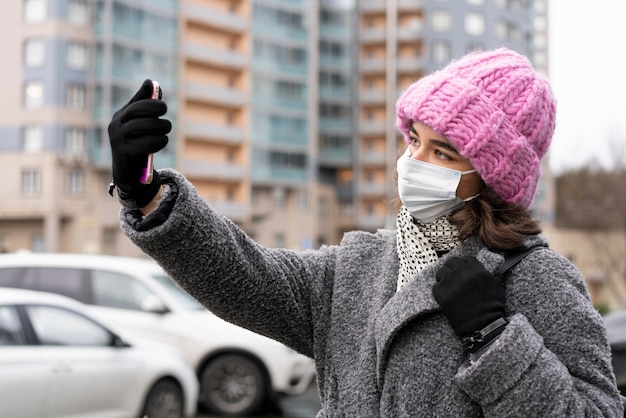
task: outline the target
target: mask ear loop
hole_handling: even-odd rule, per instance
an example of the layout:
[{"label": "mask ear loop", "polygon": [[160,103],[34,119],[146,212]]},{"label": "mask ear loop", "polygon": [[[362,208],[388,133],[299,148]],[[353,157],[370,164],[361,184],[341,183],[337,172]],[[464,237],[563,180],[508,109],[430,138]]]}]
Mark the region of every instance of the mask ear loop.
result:
[{"label": "mask ear loop", "polygon": [[464,203],[466,203],[478,197],[479,195],[480,197],[480,193],[477,194],[472,196],[471,196],[463,200]]},{"label": "mask ear loop", "polygon": [[[463,199],[463,202],[466,203],[480,196],[480,193],[478,193],[465,199]],[[463,171],[462,170],[461,175],[476,173],[477,173],[477,170],[475,169],[471,169],[473,170]]]}]

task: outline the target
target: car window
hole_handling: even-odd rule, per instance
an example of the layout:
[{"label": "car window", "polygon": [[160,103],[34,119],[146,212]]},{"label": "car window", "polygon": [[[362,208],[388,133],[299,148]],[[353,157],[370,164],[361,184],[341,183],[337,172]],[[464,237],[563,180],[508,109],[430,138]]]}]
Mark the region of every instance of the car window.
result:
[{"label": "car window", "polygon": [[138,310],[142,310],[143,301],[153,293],[145,286],[133,277],[115,272],[102,270],[92,270],[92,280],[94,304],[103,306],[126,309]]},{"label": "car window", "polygon": [[36,335],[41,345],[67,345],[90,346],[109,346],[112,340],[112,336],[110,332],[98,324],[79,314],[65,309],[49,306],[27,306],[26,310]]},{"label": "car window", "polygon": [[20,279],[24,271],[24,268],[18,268],[14,267],[12,268],[0,268],[0,286],[5,287],[22,287],[21,282],[20,284]]},{"label": "car window", "polygon": [[21,345],[26,345],[26,340],[25,335],[15,307],[3,306],[0,309],[0,346]]},{"label": "car window", "polygon": [[78,300],[84,303],[91,303],[89,284],[86,270],[78,268],[48,267],[31,267],[26,272],[23,278],[23,282],[22,287],[59,294]]},{"label": "car window", "polygon": [[187,309],[192,310],[204,310],[205,308],[197,301],[191,296],[187,293],[176,283],[168,276],[155,274],[151,276],[158,282],[175,298]]}]

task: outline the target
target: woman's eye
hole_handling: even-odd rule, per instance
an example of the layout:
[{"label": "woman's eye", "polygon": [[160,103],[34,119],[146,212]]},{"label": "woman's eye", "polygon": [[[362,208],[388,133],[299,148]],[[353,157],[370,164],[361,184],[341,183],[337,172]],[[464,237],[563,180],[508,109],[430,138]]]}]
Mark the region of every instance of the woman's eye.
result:
[{"label": "woman's eye", "polygon": [[438,158],[442,160],[450,160],[451,158],[449,155],[439,150],[436,150],[435,152]]}]

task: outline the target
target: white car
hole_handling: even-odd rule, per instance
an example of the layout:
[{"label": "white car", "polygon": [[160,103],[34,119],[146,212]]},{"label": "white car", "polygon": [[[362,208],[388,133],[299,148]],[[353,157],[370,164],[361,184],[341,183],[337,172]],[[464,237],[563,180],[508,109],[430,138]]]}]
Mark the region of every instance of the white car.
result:
[{"label": "white car", "polygon": [[82,304],[74,300],[55,294],[20,289],[0,288],[0,414],[4,417],[19,418],[108,417],[113,418],[146,417],[180,418],[194,416],[196,412],[199,386],[193,370],[178,349],[153,342],[140,342],[120,336],[101,324],[89,315]]},{"label": "white car", "polygon": [[194,368],[200,382],[199,404],[217,415],[240,416],[253,414],[269,402],[276,404],[277,397],[285,394],[294,395],[304,393],[314,380],[315,373],[313,360],[298,353],[275,341],[224,321],[207,310],[173,282],[156,262],[146,259],[111,256],[74,254],[42,254],[19,252],[14,254],[0,255],[0,286],[18,287],[60,293],[85,303],[91,313],[106,323],[134,335],[156,340],[177,346],[183,351]]}]

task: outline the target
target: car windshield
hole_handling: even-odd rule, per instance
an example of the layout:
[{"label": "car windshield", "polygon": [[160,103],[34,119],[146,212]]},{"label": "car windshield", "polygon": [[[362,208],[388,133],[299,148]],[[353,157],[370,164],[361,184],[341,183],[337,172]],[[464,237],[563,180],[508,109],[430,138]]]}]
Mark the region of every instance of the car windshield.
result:
[{"label": "car windshield", "polygon": [[159,275],[157,274],[152,276],[174,297],[187,309],[192,310],[204,310],[205,308],[198,302],[187,293],[170,278],[166,275]]}]

